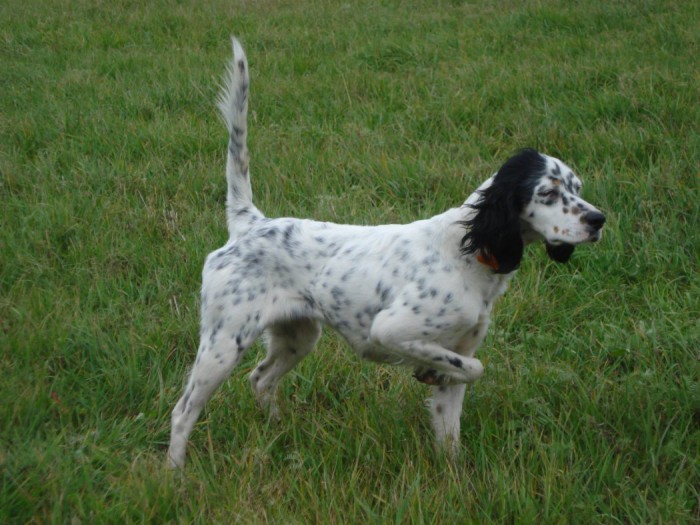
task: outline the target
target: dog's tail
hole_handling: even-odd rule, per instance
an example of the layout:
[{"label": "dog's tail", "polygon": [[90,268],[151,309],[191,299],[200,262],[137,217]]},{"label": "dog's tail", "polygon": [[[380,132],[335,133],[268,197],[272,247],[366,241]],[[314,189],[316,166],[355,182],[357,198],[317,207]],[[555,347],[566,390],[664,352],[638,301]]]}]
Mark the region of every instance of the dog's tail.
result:
[{"label": "dog's tail", "polygon": [[236,38],[232,36],[233,57],[227,69],[222,90],[218,100],[218,107],[226,124],[229,134],[227,164],[226,168],[228,189],[227,196],[227,223],[231,238],[237,238],[246,231],[251,223],[264,216],[254,205],[249,173],[249,159],[246,141],[247,129],[247,116],[249,85],[249,77],[247,60],[243,48]]}]

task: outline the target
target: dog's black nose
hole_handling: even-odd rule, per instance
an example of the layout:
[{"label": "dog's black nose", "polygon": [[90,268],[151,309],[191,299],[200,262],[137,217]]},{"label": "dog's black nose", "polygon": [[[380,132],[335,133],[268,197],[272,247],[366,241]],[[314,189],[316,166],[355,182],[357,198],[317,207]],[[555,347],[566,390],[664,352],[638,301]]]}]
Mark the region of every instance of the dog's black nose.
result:
[{"label": "dog's black nose", "polygon": [[583,216],[584,222],[593,228],[593,229],[598,230],[602,228],[606,220],[605,215],[597,211],[593,212],[588,212]]}]

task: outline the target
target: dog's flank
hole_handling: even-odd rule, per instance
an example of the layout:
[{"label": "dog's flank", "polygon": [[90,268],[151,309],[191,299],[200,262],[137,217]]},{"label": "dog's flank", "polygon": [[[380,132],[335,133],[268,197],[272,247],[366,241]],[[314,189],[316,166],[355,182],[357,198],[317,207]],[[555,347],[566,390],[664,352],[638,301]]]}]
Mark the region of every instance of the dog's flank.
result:
[{"label": "dog's flank", "polygon": [[402,225],[354,226],[290,218],[266,218],[253,204],[246,140],[249,77],[246,58],[239,43],[233,39],[233,56],[218,105],[229,130],[227,219],[230,237],[225,246],[210,253],[203,268],[200,344],[185,390],[173,411],[169,461],[172,466],[183,466],[188,438],[206,401],[227,377],[259,336],[263,335],[268,350],[265,358],[251,373],[250,382],[259,403],[277,415],[275,393],[280,379],[314,349],[324,323],[339,332],[360,357],[374,361],[413,367],[416,379],[432,386],[431,418],[438,444],[455,453],[459,442],[460,416],[466,384],[477,380],[484,373],[482,363],[473,356],[486,335],[494,302],[504,292],[528,244],[542,239],[552,260],[567,262],[577,244],[599,240],[605,216],[578,196],[582,183],[562,161],[527,149],[509,159],[461,205],[434,217]]}]

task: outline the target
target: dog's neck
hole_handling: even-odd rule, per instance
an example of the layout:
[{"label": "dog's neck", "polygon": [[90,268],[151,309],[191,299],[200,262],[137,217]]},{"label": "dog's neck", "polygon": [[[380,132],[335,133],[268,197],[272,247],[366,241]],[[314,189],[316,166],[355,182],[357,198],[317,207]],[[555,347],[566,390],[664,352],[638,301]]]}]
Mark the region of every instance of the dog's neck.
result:
[{"label": "dog's neck", "polygon": [[476,260],[480,263],[495,271],[499,270],[499,264],[496,258],[492,255],[481,252],[479,252],[476,257]]}]

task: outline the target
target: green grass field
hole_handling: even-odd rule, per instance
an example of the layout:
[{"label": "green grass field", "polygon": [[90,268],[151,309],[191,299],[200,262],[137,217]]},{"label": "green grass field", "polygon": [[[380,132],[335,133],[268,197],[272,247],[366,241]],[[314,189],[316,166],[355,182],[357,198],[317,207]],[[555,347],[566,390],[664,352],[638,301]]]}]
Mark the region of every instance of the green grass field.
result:
[{"label": "green grass field", "polygon": [[[0,447],[0,523],[479,523],[677,524],[700,521],[700,286],[698,276],[700,205],[700,3],[687,1],[378,2],[308,1],[114,2],[11,0],[0,5]],[[433,451],[425,387],[411,378],[411,371],[361,363],[336,335],[327,330],[318,347],[281,385],[283,422],[271,423],[257,410],[246,377],[263,350],[258,346],[207,406],[190,442],[188,468],[179,476],[164,469],[170,415],[197,347],[199,286],[203,257],[227,239],[224,210],[226,132],[213,106],[230,48],[228,35],[237,34],[246,47],[252,73],[249,137],[256,204],[269,216],[295,215],[349,223],[408,222],[458,205],[513,152],[526,145],[539,148],[570,163],[585,181],[583,195],[607,213],[606,233],[599,245],[580,247],[567,267],[549,263],[541,246],[531,246],[509,292],[497,306],[492,328],[478,355],[486,366],[485,376],[468,391],[462,422],[462,454],[452,463]]]}]

